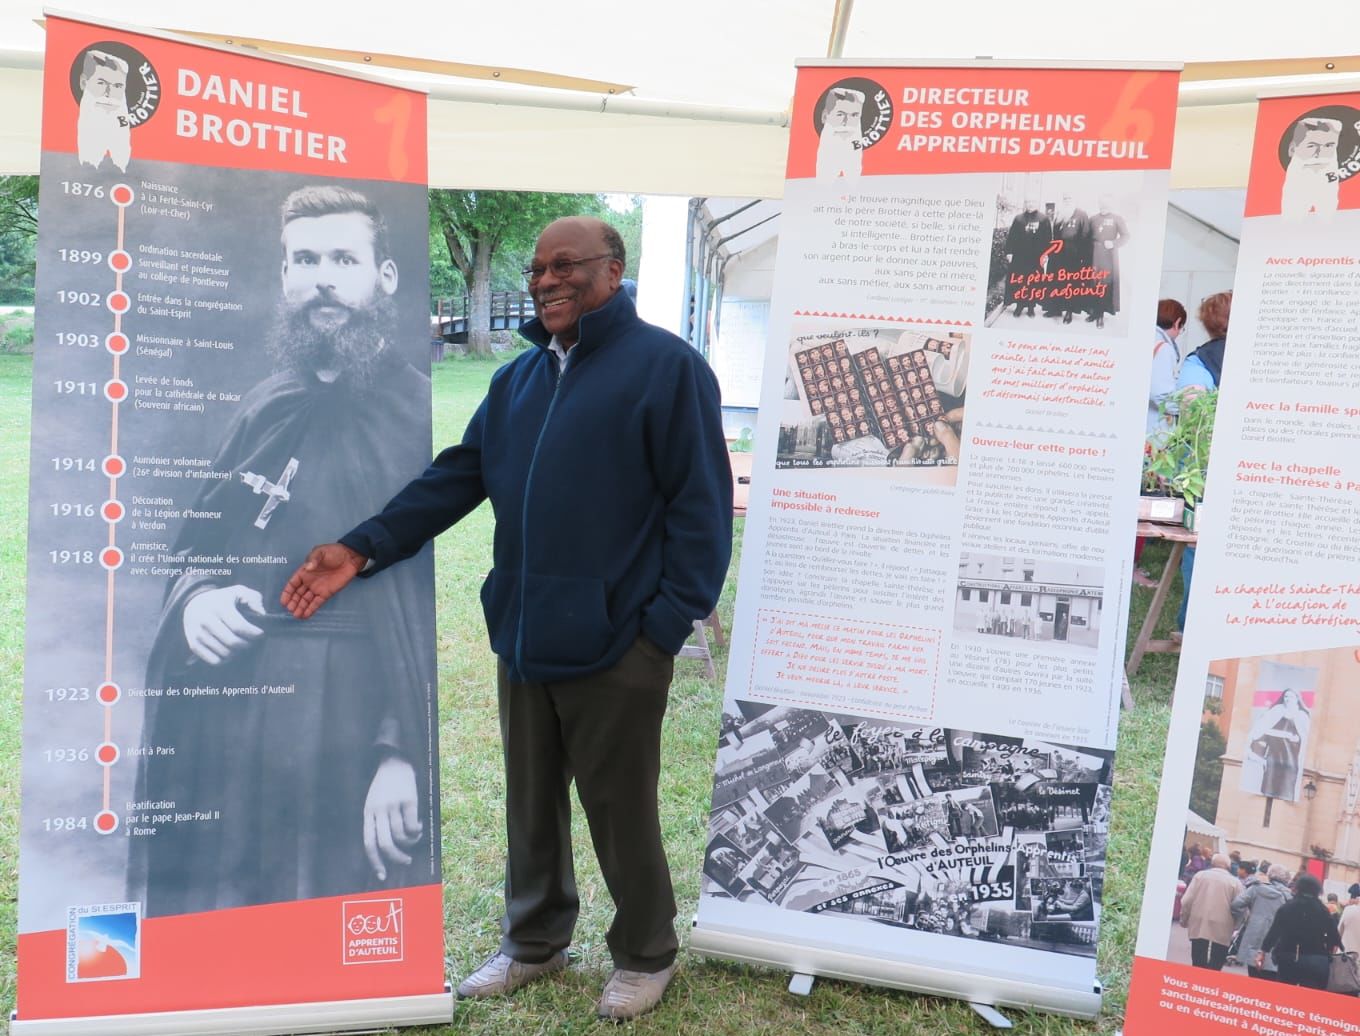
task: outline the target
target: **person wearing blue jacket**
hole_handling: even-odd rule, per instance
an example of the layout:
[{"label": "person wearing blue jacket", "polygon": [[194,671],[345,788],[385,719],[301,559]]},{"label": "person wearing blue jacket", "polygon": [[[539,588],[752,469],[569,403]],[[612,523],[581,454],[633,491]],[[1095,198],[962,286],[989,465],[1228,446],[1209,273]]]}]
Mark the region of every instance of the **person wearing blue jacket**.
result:
[{"label": "person wearing blue jacket", "polygon": [[[1175,387],[1176,394],[1182,399],[1192,398],[1187,392],[1205,392],[1218,389],[1222,371],[1233,294],[1231,290],[1208,296],[1202,300],[1197,316],[1212,337],[1187,357],[1177,376]],[[1182,579],[1182,598],[1171,639],[1179,641],[1183,634],[1187,616],[1196,550],[1196,546],[1187,546],[1182,555],[1181,565]]]},{"label": "person wearing blue jacket", "polygon": [[[444,450],[378,514],[332,543],[317,547],[288,582],[280,600],[297,617],[306,618],[357,575],[368,577],[418,552],[425,543],[490,498],[496,518],[492,570],[480,590],[491,646],[498,658],[498,700],[507,779],[508,860],[501,948],[459,986],[460,997],[501,995],[563,967],[579,907],[571,856],[569,786],[574,777],[616,913],[607,940],[615,965],[597,1007],[601,1017],[628,1019],[655,1007],[676,968],[675,903],[660,831],[657,803],[661,728],[675,656],[694,626],[715,607],[731,557],[732,483],[716,378],[706,362],[682,339],[642,321],[621,285],[625,256],[620,235],[601,220],[575,217],[552,222],[541,234],[527,275],[537,314],[520,330],[535,346],[498,371],[459,444]],[[399,851],[409,834],[397,816],[378,840]]]}]

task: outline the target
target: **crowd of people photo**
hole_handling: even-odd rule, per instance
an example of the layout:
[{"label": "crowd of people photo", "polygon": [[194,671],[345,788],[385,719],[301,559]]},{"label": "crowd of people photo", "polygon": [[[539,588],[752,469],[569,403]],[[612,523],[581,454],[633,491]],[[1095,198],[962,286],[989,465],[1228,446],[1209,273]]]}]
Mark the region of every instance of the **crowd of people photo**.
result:
[{"label": "crowd of people photo", "polygon": [[1346,973],[1354,974],[1355,958],[1344,955],[1360,952],[1360,882],[1350,885],[1345,903],[1335,892],[1323,897],[1323,883],[1309,871],[1291,872],[1286,866],[1266,860],[1242,860],[1240,852],[1222,853],[1196,843],[1185,849],[1181,874],[1183,888],[1176,902],[1177,921],[1188,937],[1192,965],[1210,970],[1241,969],[1250,977],[1315,989],[1357,994],[1360,987],[1347,988]]}]

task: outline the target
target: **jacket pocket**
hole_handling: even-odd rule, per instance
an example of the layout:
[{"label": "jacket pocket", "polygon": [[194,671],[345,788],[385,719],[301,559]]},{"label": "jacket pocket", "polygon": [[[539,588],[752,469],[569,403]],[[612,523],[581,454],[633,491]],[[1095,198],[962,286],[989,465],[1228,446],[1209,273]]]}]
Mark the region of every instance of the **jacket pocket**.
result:
[{"label": "jacket pocket", "polygon": [[[505,580],[500,577],[494,567],[487,575],[480,589],[480,598],[488,632],[493,648],[498,650],[505,637],[506,625],[512,618],[506,614],[508,605]],[[513,624],[508,634],[513,639]]]},{"label": "jacket pocket", "polygon": [[603,582],[599,579],[542,575],[527,573],[525,579],[523,610],[522,643],[524,658],[540,663],[585,664],[597,661],[604,656],[613,639],[614,629],[607,612]]}]

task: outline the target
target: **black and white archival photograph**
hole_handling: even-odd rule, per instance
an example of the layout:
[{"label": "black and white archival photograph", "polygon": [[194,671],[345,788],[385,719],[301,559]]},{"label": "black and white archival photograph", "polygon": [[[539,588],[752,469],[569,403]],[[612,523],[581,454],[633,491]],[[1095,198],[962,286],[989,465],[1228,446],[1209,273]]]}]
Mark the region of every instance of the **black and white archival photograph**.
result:
[{"label": "black and white archival photograph", "polygon": [[964,551],[959,556],[953,628],[957,637],[978,641],[1011,641],[1024,646],[1054,647],[1075,655],[1092,657],[1098,649],[1102,624],[1105,574],[1103,567],[1024,555],[998,555]]},{"label": "black and white archival photograph", "polygon": [[[1092,955],[1095,943],[1075,937],[1071,925],[1091,922],[1099,908],[1105,841],[1092,825],[1098,802],[1108,803],[1112,752],[957,729],[931,728],[738,700],[727,703],[721,732],[703,895],[773,904],[791,911],[838,914],[892,926]],[[1073,880],[1085,890],[1085,906],[1061,911],[1055,903],[1074,903]]]},{"label": "black and white archival photograph", "polygon": [[[418,885],[439,881],[437,781],[433,781],[435,692],[431,554],[364,581],[305,624],[285,613],[278,600],[283,584],[315,543],[338,537],[375,512],[430,460],[426,193],[420,186],[142,163],[135,191],[146,204],[161,196],[194,200],[188,222],[126,214],[140,244],[127,283],[138,318],[117,346],[139,356],[140,376],[130,376],[115,451],[71,424],[35,424],[33,446],[45,455],[87,456],[118,484],[121,548],[110,683],[97,694],[117,703],[117,743],[127,764],[110,770],[114,838],[26,841],[25,907],[50,919],[24,919],[26,929],[51,928],[72,884],[105,902],[137,902],[149,918]],[[103,627],[106,606],[62,571],[32,600],[29,680],[66,686],[64,635],[74,626]],[[58,773],[37,794],[33,816],[60,813],[66,778]],[[51,241],[82,233],[72,208],[53,207]],[[62,473],[34,470],[35,500],[61,496]],[[34,552],[60,532],[35,524]]]},{"label": "black and white archival photograph", "polygon": [[1093,337],[1126,335],[1130,326],[1121,291],[1132,248],[1147,246],[1136,242],[1131,228],[1138,225],[1141,179],[1116,180],[1108,172],[1098,175],[1049,172],[1005,174],[997,199],[988,282],[986,326],[1023,334],[1076,333]]}]

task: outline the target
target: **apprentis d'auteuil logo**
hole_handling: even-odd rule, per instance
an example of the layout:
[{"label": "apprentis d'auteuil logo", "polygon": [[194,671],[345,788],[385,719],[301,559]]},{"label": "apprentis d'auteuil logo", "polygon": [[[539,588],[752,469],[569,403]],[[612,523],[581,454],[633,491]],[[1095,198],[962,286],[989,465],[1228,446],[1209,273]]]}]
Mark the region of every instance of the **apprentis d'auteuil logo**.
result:
[{"label": "apprentis d'auteuil logo", "polygon": [[403,902],[399,897],[382,899],[348,900],[342,903],[342,964],[357,964],[399,962],[404,959]]},{"label": "apprentis d'auteuil logo", "polygon": [[120,171],[125,172],[132,153],[132,131],[150,119],[157,111],[163,95],[160,78],[153,66],[139,51],[122,42],[109,40],[92,44],[78,53],[70,68],[70,87],[79,107],[77,126],[77,154],[82,163],[97,168],[107,159]]}]

